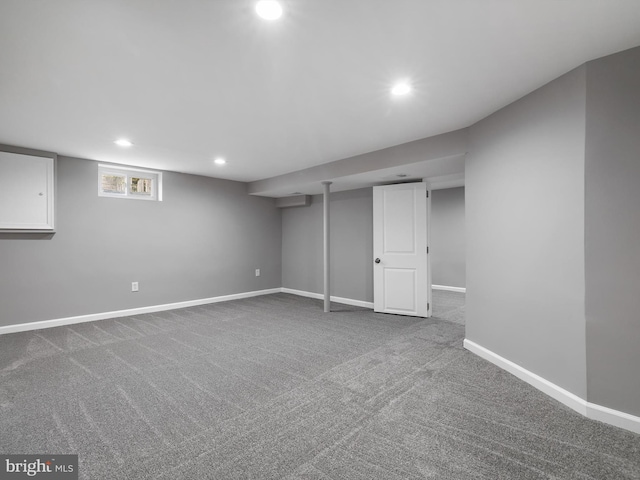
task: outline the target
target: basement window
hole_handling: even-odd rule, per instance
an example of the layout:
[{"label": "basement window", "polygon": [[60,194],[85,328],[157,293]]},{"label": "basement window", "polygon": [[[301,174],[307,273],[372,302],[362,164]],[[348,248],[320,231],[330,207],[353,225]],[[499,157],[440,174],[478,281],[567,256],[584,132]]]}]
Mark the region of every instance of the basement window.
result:
[{"label": "basement window", "polygon": [[136,169],[124,167],[116,167],[108,165],[99,165],[98,172],[98,195],[106,197],[138,199],[145,200],[162,201],[162,173],[154,171]]}]

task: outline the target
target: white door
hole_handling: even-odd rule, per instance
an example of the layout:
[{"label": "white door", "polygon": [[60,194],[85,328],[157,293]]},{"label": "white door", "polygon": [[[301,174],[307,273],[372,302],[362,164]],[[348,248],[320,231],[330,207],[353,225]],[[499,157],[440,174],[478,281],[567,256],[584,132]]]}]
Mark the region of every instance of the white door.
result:
[{"label": "white door", "polygon": [[428,241],[428,192],[425,183],[409,183],[394,185],[373,187],[373,236],[374,270],[374,311],[379,312],[424,317],[430,317],[431,287],[429,261],[427,253]]}]

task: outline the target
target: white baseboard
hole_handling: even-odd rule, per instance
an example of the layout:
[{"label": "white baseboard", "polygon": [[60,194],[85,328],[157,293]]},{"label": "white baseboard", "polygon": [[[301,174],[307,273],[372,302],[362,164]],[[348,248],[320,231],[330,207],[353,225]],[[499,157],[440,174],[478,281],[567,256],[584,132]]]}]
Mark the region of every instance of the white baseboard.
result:
[{"label": "white baseboard", "polygon": [[640,434],[640,418],[626,413],[591,403],[534,373],[465,338],[464,347],[475,354],[512,374],[565,405],[588,418],[600,421]]},{"label": "white baseboard", "polygon": [[81,323],[112,318],[117,318],[183,308],[221,302],[281,292],[281,288],[273,288],[264,290],[248,292],[181,302],[122,310],[114,311],[48,320],[5,326],[0,327],[0,335],[5,334],[21,332]]},{"label": "white baseboard", "polygon": [[640,434],[640,417],[599,405],[587,402],[587,417],[599,421]]},{"label": "white baseboard", "polygon": [[464,347],[468,350],[485,359],[533,386],[548,395],[583,415],[587,412],[586,406],[587,402],[576,395],[529,371],[518,365],[467,339],[464,339]]},{"label": "white baseboard", "polygon": [[[479,356],[505,370],[588,418],[600,421],[640,434],[640,417],[588,402],[574,394],[568,391],[479,345],[465,338],[463,347]],[[202,305],[277,293],[287,293],[317,299],[324,299],[323,294],[304,291],[281,287],[188,301],[85,315],[4,326],[0,326],[0,335],[81,323],[111,318],[117,318]],[[331,301],[339,303],[373,309],[373,303],[341,297],[331,296]],[[458,287],[443,287],[442,289],[452,289]],[[434,284],[433,288],[441,287]],[[453,290],[458,291],[465,289]]]},{"label": "white baseboard", "polygon": [[464,287],[442,286],[444,285],[432,285],[432,289],[437,290],[453,291],[454,292],[466,293],[466,288]]},{"label": "white baseboard", "polygon": [[[113,318],[117,318],[157,312],[215,303],[277,293],[288,293],[312,298],[323,299],[325,295],[315,293],[285,288],[274,288],[257,291],[247,292],[222,296],[144,307],[76,316],[49,320],[38,321],[14,325],[0,326],[0,335],[62,326]],[[330,301],[373,309],[373,303],[340,297],[332,296]]]},{"label": "white baseboard", "polygon": [[[373,309],[373,302],[362,301],[358,300],[335,296],[331,296],[330,299],[333,302]],[[324,294],[298,290],[283,287],[281,290],[282,293],[287,293],[310,298],[319,299],[324,299]]]}]

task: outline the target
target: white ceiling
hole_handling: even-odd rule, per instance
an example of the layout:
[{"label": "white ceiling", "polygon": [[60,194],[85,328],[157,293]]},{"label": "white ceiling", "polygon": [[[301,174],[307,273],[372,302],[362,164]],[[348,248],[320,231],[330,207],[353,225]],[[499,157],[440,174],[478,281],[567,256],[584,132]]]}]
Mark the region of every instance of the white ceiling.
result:
[{"label": "white ceiling", "polygon": [[[268,23],[255,16],[253,0],[0,0],[0,143],[40,149],[78,157],[246,181],[259,180],[465,127],[586,61],[640,45],[640,0],[283,0],[285,15],[278,21]],[[397,79],[411,80],[415,90],[408,97],[392,98],[388,89]],[[131,139],[135,146],[125,150],[112,143],[121,136]],[[223,155],[229,163],[219,168],[211,160]]]}]

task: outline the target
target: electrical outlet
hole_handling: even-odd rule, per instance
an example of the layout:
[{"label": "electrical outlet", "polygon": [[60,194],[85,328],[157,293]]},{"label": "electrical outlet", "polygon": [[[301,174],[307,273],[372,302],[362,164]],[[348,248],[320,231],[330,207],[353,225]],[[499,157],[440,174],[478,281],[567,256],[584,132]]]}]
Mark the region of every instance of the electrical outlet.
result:
[{"label": "electrical outlet", "polygon": [[131,291],[134,292],[138,292],[139,290],[139,282],[132,282],[131,287]]},{"label": "electrical outlet", "polygon": [[258,277],[259,277],[261,273],[260,274],[260,269],[256,269],[255,272],[255,276]]}]

